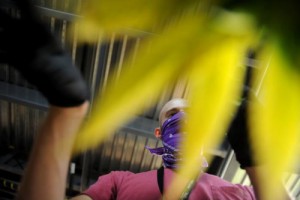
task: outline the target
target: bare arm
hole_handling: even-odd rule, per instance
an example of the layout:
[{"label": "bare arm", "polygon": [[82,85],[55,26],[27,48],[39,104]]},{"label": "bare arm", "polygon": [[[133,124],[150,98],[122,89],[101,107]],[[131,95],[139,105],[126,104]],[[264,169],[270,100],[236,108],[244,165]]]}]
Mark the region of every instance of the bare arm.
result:
[{"label": "bare arm", "polygon": [[89,196],[85,195],[80,195],[75,197],[74,197],[69,200],[92,200]]},{"label": "bare arm", "polygon": [[47,117],[45,121],[42,125],[33,147],[33,148],[21,185],[17,200],[38,200],[42,199],[47,200],[63,200],[65,196],[66,179],[73,143],[77,132],[84,118],[88,108],[88,102],[86,102],[81,105],[73,107],[67,108],[51,106]]},{"label": "bare arm", "polygon": [[257,199],[257,200],[261,199],[259,198],[261,195],[261,190],[260,192],[261,187],[260,182],[258,179],[258,172],[259,168],[257,167],[249,167],[245,168],[245,169],[250,179],[251,183],[253,186],[254,191]]},{"label": "bare arm", "polygon": [[21,184],[17,199],[20,200],[35,200],[39,199],[48,200],[60,200],[64,199],[67,173],[75,136],[84,118],[88,108],[89,90],[79,69],[75,66],[69,53],[64,49],[60,42],[42,22],[36,9],[31,0],[20,0],[13,3],[18,12],[18,17],[1,9],[0,12],[1,18],[0,22],[1,36],[1,42],[0,52],[4,62],[18,70],[26,80],[37,88],[49,102],[50,106],[47,117],[41,126],[30,156]]},{"label": "bare arm", "polygon": [[[246,171],[249,177],[254,189],[254,191],[256,195],[257,200],[260,200],[262,195],[262,193],[261,189],[263,188],[261,184],[263,183],[260,181],[259,180],[258,173],[265,174],[267,174],[263,172],[267,169],[263,166],[252,166],[254,167],[249,167],[245,168]],[[292,200],[294,199],[289,193],[284,186],[283,184],[282,187],[283,192],[282,192],[284,196],[280,197],[278,197],[278,200]],[[261,177],[265,180],[267,180],[267,177]]]}]

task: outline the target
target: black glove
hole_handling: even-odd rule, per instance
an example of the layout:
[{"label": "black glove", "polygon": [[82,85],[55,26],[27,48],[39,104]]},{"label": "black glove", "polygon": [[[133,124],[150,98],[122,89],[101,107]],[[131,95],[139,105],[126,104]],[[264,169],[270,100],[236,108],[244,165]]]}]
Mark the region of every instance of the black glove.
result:
[{"label": "black glove", "polygon": [[249,132],[247,122],[247,110],[248,100],[243,99],[241,103],[235,116],[231,124],[227,133],[227,137],[230,144],[235,153],[237,161],[240,163],[240,167],[243,169],[246,167],[250,167],[254,165],[251,147],[249,140]]},{"label": "black glove", "polygon": [[29,0],[15,0],[16,7],[20,12],[20,16],[16,17],[11,16],[4,9],[0,10],[0,62],[4,62],[14,66],[29,82],[36,86],[43,95],[48,99],[49,103],[53,105],[66,107],[79,105],[88,99],[88,90],[79,70],[73,65],[70,57],[61,46],[53,35],[43,25],[37,18],[33,5],[29,4]]},{"label": "black glove", "polygon": [[254,164],[253,155],[253,151],[252,151],[249,139],[249,128],[247,123],[248,111],[249,104],[251,103],[249,100],[249,95],[250,95],[252,91],[250,87],[250,83],[252,72],[252,68],[248,66],[247,70],[245,82],[242,95],[242,100],[240,105],[232,121],[227,133],[227,138],[232,148],[235,153],[237,161],[240,163],[240,167],[243,169],[246,167],[250,167],[256,165]]}]

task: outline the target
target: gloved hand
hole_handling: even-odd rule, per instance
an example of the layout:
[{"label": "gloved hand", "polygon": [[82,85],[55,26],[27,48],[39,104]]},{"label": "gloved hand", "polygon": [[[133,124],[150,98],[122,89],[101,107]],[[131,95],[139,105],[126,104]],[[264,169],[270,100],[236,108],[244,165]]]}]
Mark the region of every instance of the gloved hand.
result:
[{"label": "gloved hand", "polygon": [[250,143],[249,138],[249,131],[247,121],[247,112],[248,100],[244,99],[241,103],[235,116],[231,124],[227,133],[227,138],[236,156],[237,161],[240,163],[240,167],[243,169],[246,167],[250,167],[254,165],[252,152]]},{"label": "gloved hand", "polygon": [[51,105],[66,107],[79,105],[88,99],[89,93],[85,83],[78,69],[73,65],[70,57],[58,42],[51,32],[44,27],[37,17],[33,5],[29,4],[29,0],[15,0],[16,6],[20,13],[20,17],[14,17],[10,15],[4,10],[0,10],[0,62],[4,62],[15,67],[30,83],[36,86],[39,90],[48,100]]},{"label": "gloved hand", "polygon": [[[250,102],[249,97],[252,91],[250,87],[250,83],[252,72],[252,68],[248,66],[247,70],[245,82],[242,95],[242,99],[239,107],[231,123],[227,133],[227,138],[232,148],[235,153],[237,161],[239,162],[242,169],[249,167],[254,166],[253,153],[251,145],[249,139],[249,128],[247,123],[248,111]],[[255,55],[252,53],[254,55],[250,55],[252,58]]]}]

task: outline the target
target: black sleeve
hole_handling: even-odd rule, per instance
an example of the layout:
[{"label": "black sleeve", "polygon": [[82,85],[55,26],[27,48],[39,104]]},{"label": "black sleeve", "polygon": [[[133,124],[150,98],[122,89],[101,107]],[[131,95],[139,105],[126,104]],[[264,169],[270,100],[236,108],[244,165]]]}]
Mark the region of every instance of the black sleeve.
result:
[{"label": "black sleeve", "polygon": [[53,105],[66,107],[79,105],[89,98],[89,92],[80,72],[77,67],[73,64],[70,56],[62,47],[55,36],[41,23],[33,6],[31,5],[29,0],[15,0],[15,6],[19,11],[19,16],[13,16],[4,9],[0,9],[0,62],[4,62],[16,68],[24,77],[24,78],[37,87],[42,94],[48,99],[49,103]]},{"label": "black sleeve", "polygon": [[240,163],[240,167],[244,169],[245,167],[249,167],[254,165],[251,147],[251,145],[249,139],[249,130],[247,122],[247,111],[248,101],[244,99],[239,107],[237,112],[231,124],[227,133],[227,137],[230,144],[232,148],[235,153],[237,161]]}]

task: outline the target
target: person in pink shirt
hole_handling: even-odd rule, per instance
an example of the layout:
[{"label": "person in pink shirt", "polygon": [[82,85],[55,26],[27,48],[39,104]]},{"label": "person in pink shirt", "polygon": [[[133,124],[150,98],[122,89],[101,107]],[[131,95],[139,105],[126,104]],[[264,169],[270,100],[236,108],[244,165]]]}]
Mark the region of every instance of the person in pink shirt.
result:
[{"label": "person in pink shirt", "polygon": [[[134,173],[127,171],[114,171],[106,175],[100,176],[97,182],[91,186],[79,196],[71,199],[74,200],[84,200],[135,199],[152,200],[161,199],[163,194],[171,183],[172,179],[176,176],[176,172],[178,161],[183,158],[179,156],[180,149],[178,148],[181,137],[179,122],[183,120],[185,116],[184,110],[187,105],[186,99],[173,99],[168,102],[165,105],[162,109],[159,116],[159,123],[161,127],[155,130],[155,136],[163,141],[163,147],[154,149],[146,147],[151,153],[162,156],[163,162],[163,167],[158,170],[154,170],[138,173]],[[248,186],[236,185],[224,180],[219,177],[205,173],[204,172],[196,182],[192,188],[185,192],[180,199],[207,199],[211,200],[216,199],[220,200],[224,199],[233,200],[254,200],[255,198],[253,188]],[[208,166],[204,158],[203,161],[203,166],[199,166],[199,171],[203,167]]]}]

